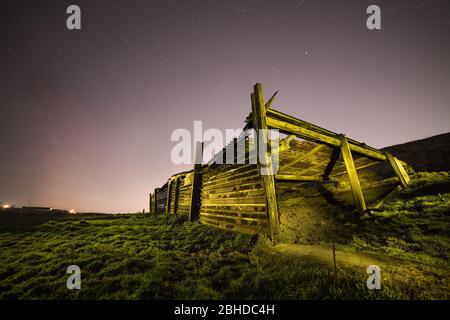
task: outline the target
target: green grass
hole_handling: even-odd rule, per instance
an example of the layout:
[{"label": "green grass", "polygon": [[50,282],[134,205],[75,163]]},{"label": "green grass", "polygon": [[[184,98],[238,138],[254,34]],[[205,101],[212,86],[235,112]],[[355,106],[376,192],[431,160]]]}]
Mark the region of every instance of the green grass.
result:
[{"label": "green grass", "polygon": [[[7,231],[0,234],[0,245],[2,249],[0,256],[0,298],[5,299],[122,299],[185,298],[220,298],[228,280],[237,276],[250,265],[249,254],[251,237],[243,235],[221,232],[196,223],[186,223],[184,217],[156,216],[144,216],[140,215],[109,218],[82,219],[76,218],[66,221],[52,221],[28,231]],[[66,287],[66,267],[73,264],[80,266],[82,274],[82,290],[69,291]]]},{"label": "green grass", "polygon": [[403,258],[426,264],[439,264],[448,266],[450,259],[450,177],[448,172],[431,173],[421,172],[414,175],[411,185],[406,189],[392,196],[385,202],[383,211],[374,213],[361,221],[349,225],[345,233],[353,236],[351,242],[343,241],[344,247],[392,255],[398,258]]},{"label": "green grass", "polygon": [[[415,176],[411,188],[392,197],[386,202],[385,211],[376,213],[366,218],[347,222],[337,242],[340,250],[391,256],[403,261],[402,265],[383,270],[383,290],[368,290],[366,286],[367,273],[359,268],[340,266],[336,283],[331,268],[305,261],[288,261],[273,258],[269,263],[256,262],[255,237],[219,230],[197,223],[190,223],[183,217],[160,215],[77,216],[0,230],[0,299],[417,299],[448,298],[448,289],[450,181],[448,173],[420,173]],[[68,290],[66,268],[74,264],[81,267],[82,290]]]}]

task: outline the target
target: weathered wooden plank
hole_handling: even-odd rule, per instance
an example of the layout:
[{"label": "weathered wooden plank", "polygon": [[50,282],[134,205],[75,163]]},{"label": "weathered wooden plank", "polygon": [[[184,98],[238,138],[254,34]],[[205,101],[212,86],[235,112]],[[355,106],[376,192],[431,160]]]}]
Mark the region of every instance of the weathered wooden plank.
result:
[{"label": "weathered wooden plank", "polygon": [[289,136],[285,138],[280,141],[278,151],[280,153],[280,157],[281,159],[281,154],[282,152],[290,149],[290,142],[295,139],[298,138],[294,135],[289,135]]},{"label": "weathered wooden plank", "polygon": [[[254,226],[246,225],[248,226],[233,224],[225,223],[209,219],[208,219],[204,217],[200,219],[201,222],[207,225],[211,225],[211,226],[230,231],[240,232],[249,234],[253,234],[257,233],[261,230],[261,226]],[[263,228],[264,231],[267,228]]]},{"label": "weathered wooden plank", "polygon": [[214,218],[221,218],[232,219],[238,222],[243,221],[249,221],[259,223],[263,222],[267,223],[266,219],[257,218],[247,217],[232,216],[219,214],[215,214],[211,213],[201,212],[201,215],[204,216]]},{"label": "weathered wooden plank", "polygon": [[323,135],[333,136],[337,134],[327,129],[326,129],[299,119],[295,117],[286,114],[280,111],[273,109],[268,109],[267,112],[267,116],[276,118],[285,122],[291,123],[302,126],[303,127],[311,131],[319,133]]},{"label": "weathered wooden plank", "polygon": [[[329,136],[318,132],[312,131],[308,129],[297,124],[288,123],[278,119],[267,116],[267,124],[269,128],[276,128],[284,132],[293,133],[297,135],[302,138],[309,139],[319,142],[325,143],[332,146],[339,147],[341,146],[340,140],[336,137],[339,135],[333,136]],[[361,146],[363,145],[350,144],[350,150],[369,157],[383,161],[386,160],[386,155],[379,151],[375,149]]]},{"label": "weathered wooden plank", "polygon": [[240,184],[236,186],[230,186],[222,188],[213,188],[210,190],[202,190],[203,194],[220,195],[234,194],[238,194],[244,196],[247,194],[252,193],[258,193],[258,195],[261,191],[264,195],[265,193],[261,181],[257,181],[256,178],[252,183],[252,181],[246,184]]},{"label": "weathered wooden plank", "polygon": [[268,116],[267,119],[267,124],[269,128],[274,128],[279,129],[287,133],[291,133],[295,134],[301,138],[310,139],[314,141],[320,142],[335,146],[340,146],[339,141],[333,137],[327,136],[323,134],[312,131],[299,125],[290,123]]},{"label": "weathered wooden plank", "polygon": [[258,189],[239,190],[235,191],[219,192],[202,192],[202,197],[209,198],[219,198],[234,197],[238,197],[242,198],[247,197],[254,197],[258,196],[261,197],[265,197],[265,192],[263,188],[256,188]]},{"label": "weathered wooden plank", "polygon": [[268,224],[267,220],[263,220],[255,219],[257,220],[249,219],[241,219],[237,217],[215,216],[205,214],[201,214],[199,219],[206,219],[210,221],[211,222],[226,223],[228,224],[230,228],[232,228],[240,226],[252,227],[256,229],[260,228],[258,227],[266,228]]},{"label": "weathered wooden plank", "polygon": [[407,173],[402,165],[398,160],[396,157],[392,156],[392,154],[388,153],[386,153],[387,158],[390,164],[400,181],[403,187],[407,187],[410,181],[410,179]]},{"label": "weathered wooden plank", "polygon": [[265,203],[227,203],[229,204],[221,203],[214,203],[210,202],[212,203],[202,203],[202,207],[244,207],[265,207]]},{"label": "weathered wooden plank", "polygon": [[274,100],[276,95],[277,95],[278,91],[276,91],[272,96],[265,104],[265,109],[267,109],[265,110],[270,109],[271,106]]},{"label": "weathered wooden plank", "polygon": [[362,191],[357,173],[354,164],[349,144],[345,136],[340,136],[341,146],[341,151],[346,168],[350,182],[351,187],[356,206],[362,215],[366,210],[366,206]]},{"label": "weathered wooden plank", "polygon": [[266,212],[264,206],[240,206],[239,204],[235,204],[230,206],[223,206],[220,204],[212,204],[209,206],[203,206],[203,204],[201,210],[213,210],[234,211],[240,211],[248,213],[261,212]]},{"label": "weathered wooden plank", "polygon": [[194,170],[191,195],[190,217],[190,221],[194,221],[198,218],[200,210],[200,206],[201,184],[201,172],[203,153],[203,142],[197,142],[196,147]]},{"label": "weathered wooden plank", "polygon": [[295,160],[283,166],[283,169],[286,169],[293,166],[299,162],[304,161],[304,160],[309,158],[320,150],[324,148],[325,146],[321,144],[319,144],[310,151],[303,155],[299,157]]},{"label": "weathered wooden plank", "polygon": [[241,178],[245,178],[253,176],[258,174],[258,169],[259,168],[255,167],[242,172],[236,173],[237,172],[232,172],[219,178],[210,177],[203,182],[203,186],[208,186],[213,184],[216,185],[220,185],[221,182],[229,182],[235,180],[240,180]]},{"label": "weathered wooden plank", "polygon": [[[325,169],[327,165],[327,163],[326,162],[322,162],[320,163],[311,163],[311,165],[309,167],[299,170],[296,171],[296,174],[301,176],[302,175],[314,175],[313,172],[318,171],[323,172]],[[280,173],[285,173],[284,170],[279,170],[282,172]]]},{"label": "weathered wooden plank", "polygon": [[[356,161],[354,161],[355,165],[355,169],[358,170],[364,169],[380,163],[381,162],[373,161],[373,160],[368,163],[366,163],[362,165],[356,166]],[[336,177],[347,173],[346,171],[342,171],[335,174],[331,174],[330,177]],[[338,169],[337,167],[336,169]],[[345,165],[344,166],[345,168]]]},{"label": "weathered wooden plank", "polygon": [[209,192],[213,190],[222,190],[222,191],[226,190],[230,191],[231,190],[239,190],[239,189],[243,190],[247,187],[254,188],[256,188],[260,186],[262,187],[262,183],[260,179],[256,179],[253,177],[250,178],[241,180],[233,182],[233,181],[219,185],[210,186],[206,187],[203,189],[205,192]]},{"label": "weathered wooden plank", "polygon": [[151,213],[152,213],[153,208],[152,205],[152,198],[153,196],[150,192],[148,195],[148,212]]},{"label": "weathered wooden plank", "polygon": [[[272,169],[272,161],[269,146],[268,126],[266,120],[266,111],[263,93],[261,84],[257,83],[254,87],[254,92],[251,96],[253,120],[257,142],[257,152],[258,156],[257,161],[259,172],[261,176],[266,194],[266,207],[268,215],[270,235],[273,243],[276,243],[279,226],[278,208],[275,188],[274,175]],[[266,146],[266,151],[261,155],[260,149],[262,145]],[[262,165],[260,157],[263,156],[264,163]],[[262,169],[264,169],[266,173],[262,174]]]},{"label": "weathered wooden plank", "polygon": [[275,179],[281,180],[300,181],[314,181],[323,182],[324,180],[325,179],[321,176],[309,176],[305,175],[287,174],[276,174],[275,177]]},{"label": "weathered wooden plank", "polygon": [[241,166],[233,165],[214,165],[216,166],[205,167],[202,172],[202,177],[207,180],[210,178],[217,177],[222,175],[226,175],[229,171],[244,170],[247,165],[239,165]]},{"label": "weathered wooden plank", "polygon": [[[212,167],[210,166],[225,164],[226,162],[226,154],[227,150],[229,150],[231,146],[231,143],[235,143],[237,144],[233,146],[235,151],[237,150],[237,146],[241,146],[242,140],[246,140],[247,139],[247,135],[244,130],[243,134],[242,134],[235,140],[236,142],[233,141],[225,146],[221,151],[214,155],[212,159],[207,163],[207,167]],[[216,162],[220,159],[219,163]]]},{"label": "weathered wooden plank", "polygon": [[202,202],[202,204],[206,204],[207,205],[212,203],[215,204],[234,204],[239,205],[246,204],[259,203],[264,204],[265,202],[265,197],[248,197],[228,198],[209,198],[203,197]]},{"label": "weathered wooden plank", "polygon": [[[336,133],[318,126],[296,118],[283,113],[277,110],[269,109],[267,112],[268,119],[273,118],[302,127],[313,133],[318,133],[323,136],[331,137],[339,141],[339,137],[340,135]],[[351,150],[360,153],[364,154],[364,149],[368,154],[365,156],[370,156],[376,158],[380,160],[385,160],[386,158],[383,152],[380,151],[363,143],[356,141],[352,139],[347,139],[349,143]]]},{"label": "weathered wooden plank", "polygon": [[229,172],[232,172],[238,170],[245,170],[252,167],[256,167],[256,164],[238,164],[234,165],[221,165],[214,168],[210,167],[204,169],[202,173],[202,176],[208,179],[209,178],[217,176],[219,177],[223,175],[225,175]]},{"label": "weathered wooden plank", "polygon": [[214,209],[215,208],[205,207],[201,209],[201,212],[212,213],[228,215],[237,216],[252,217],[256,217],[260,219],[264,219],[267,220],[267,215],[265,211],[250,211],[236,210],[228,208]]},{"label": "weathered wooden plank", "polygon": [[180,192],[179,189],[180,181],[180,177],[179,177],[175,178],[174,194],[173,209],[174,214],[177,214],[179,203],[179,196]]},{"label": "weathered wooden plank", "polygon": [[[379,199],[390,190],[391,190],[396,186],[398,186],[397,182],[391,183],[381,184],[364,188],[364,199],[368,207],[369,206],[373,206],[373,202],[375,202]],[[332,194],[335,199],[340,202],[344,202],[348,204],[354,204],[354,197],[351,188],[346,188],[346,189],[331,191]]]},{"label": "weathered wooden plank", "polygon": [[154,194],[154,200],[153,204],[154,208],[153,209],[153,213],[159,213],[157,212],[158,208],[157,210],[158,194],[158,190],[160,189],[156,188],[155,187]]},{"label": "weathered wooden plank", "polygon": [[170,213],[171,199],[171,192],[172,182],[170,178],[168,181],[167,192],[166,205],[165,209],[165,213],[168,214]]}]

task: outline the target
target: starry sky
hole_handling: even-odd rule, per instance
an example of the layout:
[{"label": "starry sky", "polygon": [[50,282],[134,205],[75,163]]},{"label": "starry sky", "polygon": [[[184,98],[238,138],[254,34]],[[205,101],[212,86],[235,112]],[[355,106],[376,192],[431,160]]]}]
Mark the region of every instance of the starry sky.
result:
[{"label": "starry sky", "polygon": [[[279,89],[274,108],[376,147],[383,147],[450,131],[450,1],[419,1],[321,1],[257,0],[216,1],[212,0],[114,1],[81,0],[41,1],[3,0],[0,5],[0,200],[18,205],[38,205],[92,212],[135,212],[148,207],[148,193],[164,183],[170,175],[190,167],[173,165],[170,158],[172,131],[177,128],[193,129],[193,120],[203,120],[203,128],[240,128],[251,109],[249,95],[254,83],[261,82],[267,99]],[[66,27],[66,7],[75,3],[81,7],[81,30],[69,31]],[[381,7],[381,30],[368,30],[366,8],[373,3]]]}]

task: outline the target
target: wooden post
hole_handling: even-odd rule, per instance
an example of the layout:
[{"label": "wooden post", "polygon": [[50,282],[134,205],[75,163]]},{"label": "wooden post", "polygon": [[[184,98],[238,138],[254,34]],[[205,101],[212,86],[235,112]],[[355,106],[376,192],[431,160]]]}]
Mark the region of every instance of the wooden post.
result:
[{"label": "wooden post", "polygon": [[201,183],[201,171],[203,155],[203,142],[198,141],[196,144],[195,153],[195,160],[193,173],[192,190],[191,194],[190,213],[190,221],[194,221],[198,219],[200,211],[200,205]]},{"label": "wooden post", "polygon": [[173,209],[173,213],[176,214],[177,214],[178,209],[179,193],[179,183],[180,177],[178,177],[175,179],[174,194]]},{"label": "wooden post", "polygon": [[386,156],[388,160],[394,171],[398,177],[403,187],[407,187],[410,181],[410,179],[407,173],[402,165],[398,159],[391,154],[386,152]]},{"label": "wooden post", "polygon": [[167,188],[167,193],[166,204],[165,213],[168,214],[170,213],[171,197],[171,178],[169,178]]},{"label": "wooden post", "polygon": [[149,193],[149,213],[152,213],[152,193]]},{"label": "wooden post", "polygon": [[[264,186],[266,197],[266,210],[268,215],[270,236],[273,244],[276,244],[277,237],[279,226],[279,222],[277,202],[271,154],[270,150],[269,141],[268,129],[266,121],[266,110],[261,83],[257,83],[254,87],[254,92],[251,96],[252,104],[253,124],[255,131],[255,139],[257,154],[257,163],[259,172]],[[266,146],[266,150],[262,156],[260,153],[260,146]],[[263,167],[260,157],[263,156],[265,174],[261,174]]]},{"label": "wooden post", "polygon": [[238,138],[236,137],[234,138],[233,139],[233,164],[237,164],[238,148]]},{"label": "wooden post", "polygon": [[159,188],[155,188],[154,193],[154,199],[153,203],[154,207],[153,213],[158,213],[158,209],[157,205],[158,195]]},{"label": "wooden post", "polygon": [[356,206],[361,214],[364,214],[366,210],[366,206],[359,180],[355,167],[350,149],[350,147],[346,137],[341,135],[340,139],[341,143],[341,151],[350,182],[351,187]]}]

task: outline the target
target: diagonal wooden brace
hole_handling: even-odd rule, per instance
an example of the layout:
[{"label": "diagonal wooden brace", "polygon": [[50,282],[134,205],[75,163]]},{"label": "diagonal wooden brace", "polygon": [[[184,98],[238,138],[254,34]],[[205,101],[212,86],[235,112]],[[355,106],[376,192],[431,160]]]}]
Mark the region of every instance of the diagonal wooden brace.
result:
[{"label": "diagonal wooden brace", "polygon": [[366,204],[363,195],[356,169],[354,163],[349,144],[345,136],[340,136],[341,147],[341,151],[350,182],[351,187],[356,206],[360,214],[364,214],[366,210]]},{"label": "diagonal wooden brace", "polygon": [[406,188],[410,181],[410,178],[403,166],[398,159],[391,154],[386,152],[386,156],[388,160],[394,171],[398,177],[402,186]]}]

